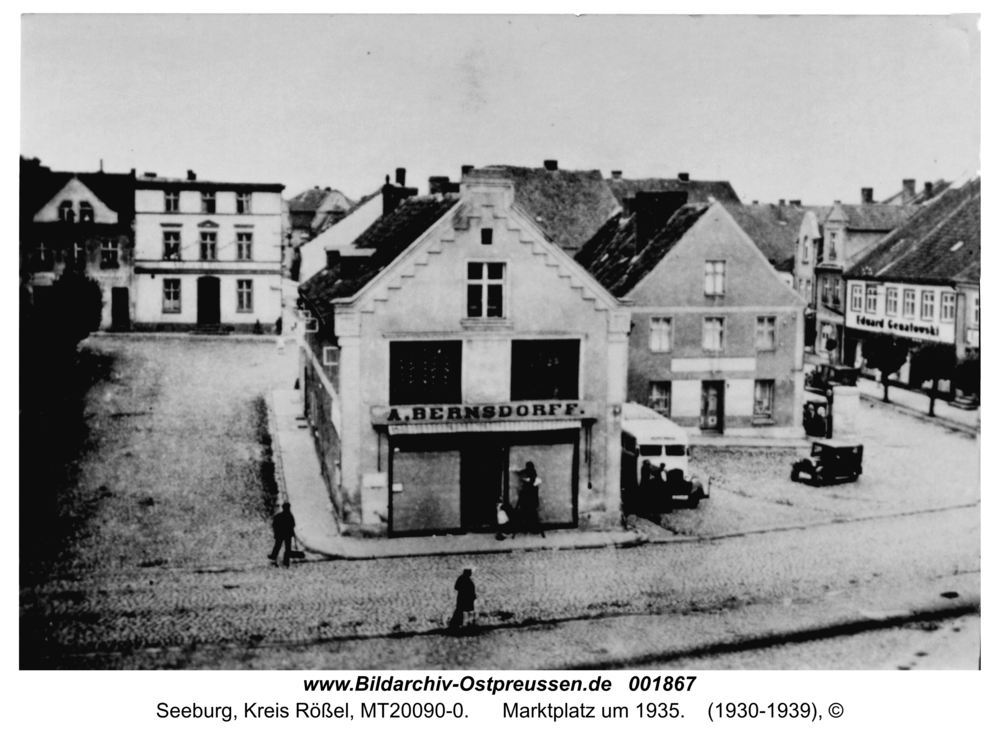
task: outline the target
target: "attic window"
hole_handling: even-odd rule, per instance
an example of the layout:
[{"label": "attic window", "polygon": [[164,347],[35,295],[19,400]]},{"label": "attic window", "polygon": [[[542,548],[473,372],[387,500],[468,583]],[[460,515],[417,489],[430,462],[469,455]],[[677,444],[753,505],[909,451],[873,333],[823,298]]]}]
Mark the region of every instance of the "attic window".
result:
[{"label": "attic window", "polygon": [[94,222],[94,207],[87,201],[80,202],[80,222],[85,223],[90,223]]},{"label": "attic window", "polygon": [[73,208],[73,202],[66,200],[61,202],[58,209],[58,216],[60,221],[67,222],[74,222],[75,216]]},{"label": "attic window", "polygon": [[493,232],[492,228],[481,228],[481,243],[484,245],[492,245],[493,241]]},{"label": "attic window", "polygon": [[950,252],[955,252],[961,248],[964,244],[964,242],[960,240],[950,248]]}]

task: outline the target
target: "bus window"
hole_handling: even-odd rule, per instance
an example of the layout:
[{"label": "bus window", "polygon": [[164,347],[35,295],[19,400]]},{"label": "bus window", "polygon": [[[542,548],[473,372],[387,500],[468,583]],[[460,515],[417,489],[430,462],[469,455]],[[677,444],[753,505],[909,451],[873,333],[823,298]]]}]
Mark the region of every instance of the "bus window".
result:
[{"label": "bus window", "polygon": [[658,445],[639,445],[639,452],[641,456],[660,456],[662,453],[662,446]]},{"label": "bus window", "polygon": [[681,445],[666,445],[665,448],[667,456],[686,456],[685,446]]},{"label": "bus window", "polygon": [[622,445],[624,450],[630,453],[635,454],[636,450],[636,439],[631,435],[627,433],[622,433]]}]

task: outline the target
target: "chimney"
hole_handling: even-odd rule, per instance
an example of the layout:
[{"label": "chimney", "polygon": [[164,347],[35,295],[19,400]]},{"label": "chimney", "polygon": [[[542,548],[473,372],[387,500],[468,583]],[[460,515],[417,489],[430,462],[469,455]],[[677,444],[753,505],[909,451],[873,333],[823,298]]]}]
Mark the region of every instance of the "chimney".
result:
[{"label": "chimney", "polygon": [[611,171],[612,179],[619,180],[622,178],[622,174],[623,174],[622,170],[613,170]]},{"label": "chimney", "polygon": [[558,171],[558,161],[553,159],[548,160],[544,160],[543,164],[545,169],[549,171]]},{"label": "chimney", "polygon": [[397,168],[395,175],[395,180],[398,185],[405,188],[406,178],[406,168]]},{"label": "chimney", "polygon": [[450,184],[450,178],[447,176],[430,176],[428,182],[428,193],[431,195],[448,193],[451,189]]},{"label": "chimney", "polygon": [[867,187],[863,187],[861,190],[861,204],[873,204],[873,188]]},{"label": "chimney", "polygon": [[915,190],[916,180],[912,179],[904,179],[902,182],[904,197],[904,203],[915,198],[916,194]]},{"label": "chimney", "polygon": [[330,250],[326,252],[326,266],[328,269],[332,269],[340,263],[341,259],[341,254],[339,250]]},{"label": "chimney", "polygon": [[683,182],[688,182],[689,180],[689,173],[685,172],[682,172],[678,174],[678,179]]},{"label": "chimney", "polygon": [[383,216],[387,216],[395,209],[399,202],[399,195],[395,186],[390,181],[390,175],[385,175],[385,183],[381,189],[383,209]]},{"label": "chimney", "polygon": [[924,195],[926,199],[930,199],[933,195],[934,186],[932,182],[924,182]]},{"label": "chimney", "polygon": [[779,206],[784,206],[785,204],[785,200],[783,199],[779,199]]},{"label": "chimney", "polygon": [[130,176],[135,177],[136,173],[136,169],[134,168],[133,167],[130,171]]},{"label": "chimney", "polygon": [[752,203],[754,205],[760,204],[758,200],[753,200]]},{"label": "chimney", "polygon": [[636,253],[640,252],[649,242],[666,224],[674,214],[678,210],[687,203],[688,193],[683,191],[679,192],[641,192],[637,192],[631,207],[636,216],[635,235],[635,245]]},{"label": "chimney", "polygon": [[187,180],[190,181],[195,181],[196,179],[196,175],[194,171],[189,169],[187,172]]},{"label": "chimney", "polygon": [[467,175],[475,168],[474,165],[461,165],[461,173],[463,177]]},{"label": "chimney", "polygon": [[151,178],[156,178],[157,174],[154,172],[144,172],[144,177]]}]

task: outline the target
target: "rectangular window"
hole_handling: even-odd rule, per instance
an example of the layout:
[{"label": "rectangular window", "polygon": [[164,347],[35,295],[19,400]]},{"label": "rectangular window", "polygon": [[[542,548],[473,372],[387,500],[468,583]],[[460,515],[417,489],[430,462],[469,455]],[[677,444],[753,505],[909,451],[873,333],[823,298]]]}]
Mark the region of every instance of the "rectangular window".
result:
[{"label": "rectangular window", "polygon": [[775,384],[774,380],[760,380],[755,381],[754,394],[754,405],[753,416],[755,420],[769,420],[773,418],[774,395]]},{"label": "rectangular window", "polygon": [[862,286],[859,284],[851,285],[851,310],[859,312],[862,310]]},{"label": "rectangular window", "polygon": [[954,322],[956,311],[956,294],[954,293],[944,292],[946,293],[942,293],[941,310],[941,321],[946,322]]},{"label": "rectangular window", "polygon": [[807,265],[810,261],[810,248],[808,235],[807,237],[803,237],[802,250],[802,263]]},{"label": "rectangular window", "polygon": [[237,232],[237,260],[246,261],[252,260],[252,244],[253,236],[252,232]]},{"label": "rectangular window", "polygon": [[822,302],[825,304],[831,304],[831,280],[828,278],[823,278],[822,283]]},{"label": "rectangular window", "polygon": [[725,261],[705,261],[705,296],[720,296],[725,294]]},{"label": "rectangular window", "polygon": [[213,231],[200,231],[200,252],[201,260],[206,261],[212,261],[217,260],[217,233]]},{"label": "rectangular window", "polygon": [[237,193],[236,198],[236,210],[238,214],[251,214],[251,193]]},{"label": "rectangular window", "polygon": [[767,351],[776,349],[776,317],[758,317],[756,323],[756,333],[755,340],[756,350],[761,351]]},{"label": "rectangular window", "polygon": [[214,192],[202,192],[201,195],[202,213],[209,214],[214,214],[216,211],[216,196]]},{"label": "rectangular window", "polygon": [[119,248],[117,239],[111,238],[103,238],[101,241],[101,253],[100,268],[105,269],[111,269],[118,268],[119,264]]},{"label": "rectangular window", "polygon": [[481,243],[484,245],[492,245],[493,241],[493,232],[492,228],[482,228],[480,232],[481,232]]},{"label": "rectangular window", "polygon": [[810,304],[814,304],[813,288],[813,284],[812,279],[806,279],[805,286],[805,296],[807,300]]},{"label": "rectangular window", "polygon": [[980,321],[980,298],[977,294],[977,296],[973,298],[973,310],[972,323],[978,326]]},{"label": "rectangular window", "polygon": [[179,212],[180,193],[176,191],[164,191],[165,208],[165,212],[170,213],[175,213]]},{"label": "rectangular window", "polygon": [[868,284],[865,288],[865,313],[877,313],[877,285],[873,284]]},{"label": "rectangular window", "polygon": [[470,262],[467,266],[467,318],[502,318],[504,313],[505,264],[493,262]]},{"label": "rectangular window", "polygon": [[649,383],[649,397],[648,406],[666,417],[670,416],[671,381],[658,381]]},{"label": "rectangular window", "polygon": [[163,231],[163,260],[168,261],[177,261],[181,260],[181,235],[180,231]]},{"label": "rectangular window", "polygon": [[904,317],[915,317],[915,290],[908,289],[904,289],[903,314]]},{"label": "rectangular window", "polygon": [[723,350],[724,338],[724,318],[718,317],[705,317],[703,324],[703,350],[711,352],[719,352]]},{"label": "rectangular window", "polygon": [[248,279],[239,279],[237,282],[237,312],[241,312],[246,313],[253,312],[253,297],[252,280]]},{"label": "rectangular window", "polygon": [[933,320],[935,297],[935,292],[928,290],[922,290],[921,297],[921,320]]},{"label": "rectangular window", "polygon": [[389,401],[391,405],[460,403],[462,399],[461,377],[462,371],[462,341],[391,341],[390,349]]},{"label": "rectangular window", "polygon": [[85,246],[78,242],[73,242],[73,263],[78,267],[82,267],[86,265],[87,257],[87,252]]},{"label": "rectangular window", "polygon": [[163,279],[163,313],[171,313],[176,314],[181,312],[181,283],[180,279],[174,278]]},{"label": "rectangular window", "polygon": [[886,315],[896,315],[898,312],[898,288],[887,288],[886,293]]},{"label": "rectangular window", "polygon": [[820,350],[826,353],[831,353],[835,351],[837,346],[837,336],[835,328],[831,323],[822,323],[821,331]]},{"label": "rectangular window", "polygon": [[41,270],[50,270],[54,268],[54,259],[52,251],[44,242],[39,242],[35,251],[35,268]]},{"label": "rectangular window", "polygon": [[650,322],[650,334],[649,347],[651,352],[667,352],[671,350],[671,338],[672,322],[671,318],[665,317],[651,317]]},{"label": "rectangular window", "polygon": [[511,401],[535,400],[563,400],[579,398],[579,373],[580,341],[568,339],[554,340],[513,340],[511,344]]}]

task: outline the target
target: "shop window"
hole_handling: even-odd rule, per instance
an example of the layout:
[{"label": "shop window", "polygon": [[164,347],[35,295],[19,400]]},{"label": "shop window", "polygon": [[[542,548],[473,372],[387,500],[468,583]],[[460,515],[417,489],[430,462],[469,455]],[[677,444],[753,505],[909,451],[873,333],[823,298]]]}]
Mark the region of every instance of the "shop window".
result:
[{"label": "shop window", "polygon": [[202,192],[201,197],[202,213],[209,214],[214,214],[216,211],[216,194],[213,192]]},{"label": "shop window", "polygon": [[942,294],[941,306],[941,322],[953,322],[955,318],[956,308],[956,297],[955,293],[946,293],[948,292]]},{"label": "shop window", "polygon": [[236,194],[236,210],[238,214],[251,214],[251,193],[247,192],[242,192]]},{"label": "shop window", "polygon": [[649,393],[648,406],[666,417],[670,416],[671,381],[658,381],[649,383]]},{"label": "shop window", "polygon": [[859,284],[851,285],[851,310],[859,313],[862,309],[862,286]]},{"label": "shop window", "polygon": [[252,260],[252,250],[253,232],[239,232],[236,234],[237,240],[237,260],[246,261]]},{"label": "shop window", "polygon": [[166,213],[176,213],[180,211],[179,205],[180,197],[180,193],[176,191],[164,191],[164,198],[165,205],[164,209]]},{"label": "shop window", "polygon": [[651,352],[669,352],[671,348],[672,319],[668,317],[650,317],[650,336],[649,347]]},{"label": "shop window", "polygon": [[904,297],[903,304],[903,316],[911,318],[915,316],[915,290],[905,289],[903,293]]},{"label": "shop window", "polygon": [[80,204],[80,223],[93,223],[95,218],[95,213],[93,205],[87,201],[82,201]]},{"label": "shop window", "polygon": [[168,313],[177,314],[181,312],[181,284],[180,279],[174,278],[163,279],[163,313]]},{"label": "shop window", "polygon": [[896,315],[898,312],[898,288],[887,288],[886,293],[886,315]]},{"label": "shop window", "polygon": [[934,292],[929,290],[922,290],[921,297],[921,312],[920,316],[921,320],[933,320],[935,296]]},{"label": "shop window", "polygon": [[754,407],[753,416],[754,420],[771,420],[773,417],[775,380],[759,380],[755,381],[754,394]]},{"label": "shop window", "polygon": [[724,318],[718,317],[705,317],[703,324],[703,350],[710,352],[722,352],[724,343]]},{"label": "shop window", "polygon": [[249,313],[253,312],[253,282],[249,279],[237,279],[237,312],[245,313]]},{"label": "shop window", "polygon": [[704,291],[706,296],[721,296],[725,294],[725,261],[719,260],[705,261]]},{"label": "shop window", "polygon": [[213,261],[217,260],[217,233],[213,231],[200,231],[200,256],[202,261]]},{"label": "shop window", "polygon": [[390,346],[389,400],[392,405],[460,403],[462,399],[461,377],[462,371],[462,341],[391,341]]},{"label": "shop window", "polygon": [[865,313],[877,313],[877,285],[873,284],[868,284],[865,288]]},{"label": "shop window", "polygon": [[505,264],[496,262],[469,262],[467,266],[467,318],[504,318]]},{"label": "shop window", "polygon": [[180,231],[163,231],[163,260],[168,261],[177,261],[181,260],[181,235]]},{"label": "shop window", "polygon": [[758,317],[756,321],[756,325],[755,346],[757,351],[770,351],[776,349],[776,318],[772,316],[766,317]]},{"label": "shop window", "polygon": [[119,247],[117,239],[110,238],[106,238],[101,240],[101,249],[100,268],[105,269],[114,269],[119,267]]},{"label": "shop window", "polygon": [[513,340],[511,358],[511,401],[536,400],[562,400],[579,398],[579,351],[580,344],[578,340]]}]

